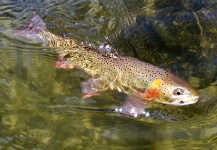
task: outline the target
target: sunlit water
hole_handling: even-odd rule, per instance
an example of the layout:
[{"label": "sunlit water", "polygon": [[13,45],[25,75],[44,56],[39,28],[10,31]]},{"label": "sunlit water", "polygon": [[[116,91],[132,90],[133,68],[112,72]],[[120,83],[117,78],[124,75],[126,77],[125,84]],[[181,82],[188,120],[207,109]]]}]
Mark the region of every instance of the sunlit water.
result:
[{"label": "sunlit water", "polygon": [[[136,118],[113,111],[117,108],[121,108],[126,95],[113,91],[103,92],[101,96],[85,99],[80,98],[82,97],[80,83],[89,77],[85,73],[78,69],[68,70],[58,69],[54,68],[54,63],[58,59],[56,54],[53,49],[44,47],[38,44],[20,40],[13,36],[12,32],[27,22],[28,16],[34,11],[45,21],[49,31],[58,35],[64,34],[74,37],[79,42],[86,42],[96,45],[104,41],[107,36],[111,42],[119,43],[119,34],[124,31],[128,35],[133,33],[127,28],[135,26],[136,17],[142,14],[146,16],[153,16],[156,12],[155,7],[163,9],[167,2],[163,1],[144,1],[130,0],[126,1],[116,0],[112,1],[106,0],[71,0],[54,1],[50,0],[40,1],[20,1],[22,0],[10,1],[0,1],[0,73],[0,149],[76,149],[179,149],[217,149],[217,92],[215,79],[216,71],[216,48],[215,44],[216,36],[215,16],[209,15],[216,12],[215,4],[212,0],[209,4],[198,3],[191,7],[191,5],[183,4],[187,10],[187,8],[197,12],[204,7],[210,6],[210,13],[205,9],[204,21],[206,25],[212,24],[212,28],[200,30],[197,34],[206,35],[206,40],[200,43],[201,47],[199,55],[208,58],[201,61],[205,66],[205,76],[190,76],[191,72],[197,73],[203,66],[194,62],[188,62],[190,60],[187,54],[183,61],[187,61],[190,66],[180,70],[173,66],[185,66],[184,63],[180,64],[180,58],[174,58],[174,62],[168,57],[168,66],[166,61],[161,65],[170,69],[184,78],[198,88],[201,96],[199,103],[193,105],[182,107],[169,106],[158,104],[151,104],[145,111],[150,115],[142,116]],[[130,48],[122,43],[120,49],[126,53],[133,56],[133,52],[122,50]],[[153,56],[142,57],[144,61],[148,61],[155,63],[153,58],[157,55],[153,54]],[[166,41],[170,40],[166,28],[162,33]],[[150,17],[152,21],[162,26],[159,18],[154,19]],[[191,38],[186,37],[186,45],[194,45],[188,40]],[[170,38],[172,45],[174,45],[174,40]],[[173,7],[172,3],[167,9]],[[123,37],[122,41],[127,37]],[[196,24],[200,25],[198,21]]]}]

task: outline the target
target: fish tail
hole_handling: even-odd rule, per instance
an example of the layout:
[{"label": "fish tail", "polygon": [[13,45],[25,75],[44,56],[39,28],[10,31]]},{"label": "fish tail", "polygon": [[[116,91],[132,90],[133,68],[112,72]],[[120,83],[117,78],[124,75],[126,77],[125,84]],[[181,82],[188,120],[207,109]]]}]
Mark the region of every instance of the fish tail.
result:
[{"label": "fish tail", "polygon": [[40,33],[48,31],[47,30],[45,24],[41,18],[34,12],[33,12],[27,24],[23,26],[14,32],[15,37],[16,36],[23,37],[29,39],[41,39],[42,41],[46,40],[41,36],[40,37]]}]

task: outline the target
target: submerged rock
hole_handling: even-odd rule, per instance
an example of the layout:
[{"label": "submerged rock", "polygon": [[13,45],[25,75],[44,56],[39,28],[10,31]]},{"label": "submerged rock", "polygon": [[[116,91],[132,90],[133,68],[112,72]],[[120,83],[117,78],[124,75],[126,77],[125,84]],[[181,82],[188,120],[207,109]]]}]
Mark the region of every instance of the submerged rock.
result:
[{"label": "submerged rock", "polygon": [[[135,25],[123,30],[114,42],[114,46],[128,55],[133,55],[133,56],[148,62],[164,67],[169,68],[190,82],[190,79],[197,78],[199,82],[196,87],[205,87],[216,80],[216,63],[215,59],[217,55],[216,50],[216,45],[215,45],[217,37],[216,30],[216,11],[214,2],[200,1],[162,1],[154,0],[145,3],[143,7],[144,8],[140,14],[136,16],[136,21]],[[129,3],[127,7],[130,7]]]}]

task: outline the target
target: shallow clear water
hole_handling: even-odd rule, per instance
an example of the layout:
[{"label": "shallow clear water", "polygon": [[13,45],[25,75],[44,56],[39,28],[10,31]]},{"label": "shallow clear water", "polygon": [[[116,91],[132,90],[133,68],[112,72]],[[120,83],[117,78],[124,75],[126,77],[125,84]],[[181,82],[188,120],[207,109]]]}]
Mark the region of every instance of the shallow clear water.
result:
[{"label": "shallow clear water", "polygon": [[[184,4],[185,9],[193,9],[196,13],[201,9],[205,14],[200,21],[204,21],[204,24],[200,25],[205,36],[200,36],[207,39],[200,43],[201,52],[197,54],[208,57],[199,63],[206,65],[205,75],[201,77],[197,75],[202,74],[200,70],[203,65],[199,65],[193,61],[185,54],[181,65],[177,56],[173,61],[168,57],[168,63],[164,62],[162,66],[183,77],[199,89],[201,97],[198,104],[182,107],[169,106],[158,104],[151,104],[145,111],[151,115],[149,117],[143,116],[136,118],[127,116],[114,111],[115,108],[120,108],[124,101],[126,95],[113,91],[106,91],[100,96],[89,99],[82,99],[80,83],[89,77],[80,70],[66,70],[54,68],[54,64],[57,59],[57,55],[52,48],[43,47],[39,44],[18,40],[13,36],[12,32],[27,22],[28,16],[34,11],[45,21],[49,31],[58,35],[65,34],[72,36],[80,42],[87,42],[96,45],[104,41],[107,35],[110,41],[118,44],[119,34],[126,29],[126,33],[132,34],[128,29],[129,27],[134,28],[137,16],[142,14],[149,17],[156,25],[163,26],[158,18],[152,17],[156,12],[156,8],[162,9],[170,2],[164,1],[124,1],[116,0],[112,1],[106,0],[70,0],[54,1],[50,0],[40,1],[26,1],[18,0],[14,1],[2,0],[0,4],[0,80],[0,149],[97,149],[217,149],[217,91],[215,79],[216,71],[216,48],[215,43],[216,37],[215,15],[216,10],[214,0],[205,5],[210,7],[210,12],[201,8],[203,4],[199,3],[194,5],[196,7],[190,7],[191,5]],[[162,32],[162,36],[167,42],[169,38],[165,28]],[[155,63],[151,56],[146,58],[142,57],[144,61],[148,61]],[[186,36],[186,45],[193,45]],[[121,50],[130,48],[122,43]],[[209,25],[213,28],[204,28],[203,25]],[[130,51],[123,51],[130,55],[134,53]],[[186,66],[186,63],[188,67],[183,67],[181,71],[178,66]],[[176,42],[171,39],[171,46]],[[197,74],[193,77],[192,72]]]}]

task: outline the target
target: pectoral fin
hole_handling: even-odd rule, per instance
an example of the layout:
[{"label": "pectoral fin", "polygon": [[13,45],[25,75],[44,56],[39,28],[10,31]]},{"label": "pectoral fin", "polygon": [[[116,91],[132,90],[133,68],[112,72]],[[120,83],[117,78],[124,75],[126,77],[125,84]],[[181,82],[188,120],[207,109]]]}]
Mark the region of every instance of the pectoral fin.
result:
[{"label": "pectoral fin", "polygon": [[147,106],[149,103],[150,102],[145,102],[137,98],[130,96],[128,96],[125,103],[124,104],[122,108],[122,113],[127,114],[125,115],[130,115],[136,117],[139,115],[144,114],[144,110]]}]

